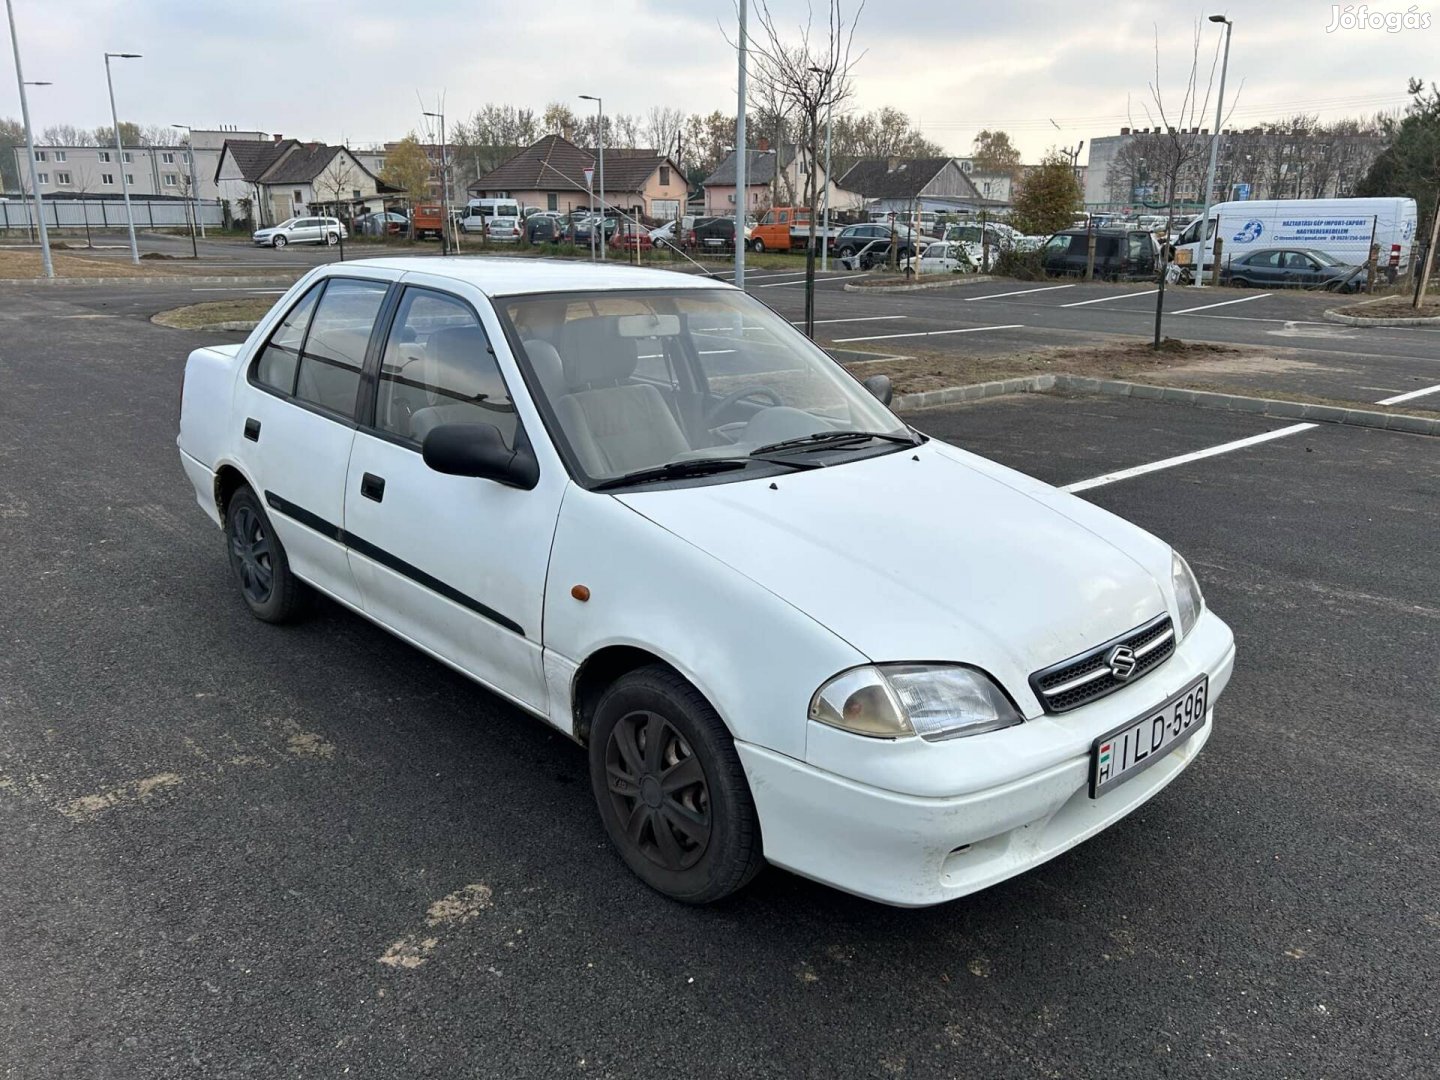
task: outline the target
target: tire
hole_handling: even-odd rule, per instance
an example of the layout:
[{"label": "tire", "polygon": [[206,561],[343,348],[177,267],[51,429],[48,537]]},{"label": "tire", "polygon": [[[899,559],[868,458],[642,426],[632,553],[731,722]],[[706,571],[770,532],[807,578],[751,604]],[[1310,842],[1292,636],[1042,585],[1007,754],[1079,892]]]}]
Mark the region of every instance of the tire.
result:
[{"label": "tire", "polygon": [[760,254],[765,252],[765,245],[763,240],[759,238],[756,238],[751,241],[751,248],[753,252]]},{"label": "tire", "polygon": [[233,494],[226,508],[225,529],[229,559],[243,599],[253,615],[263,621],[277,624],[291,621],[299,615],[307,598],[305,586],[291,573],[286,554],[253,490],[243,486]]},{"label": "tire", "polygon": [[1233,287],[1238,288],[1246,288],[1250,286],[1248,280],[1242,277],[1232,277],[1228,283]]},{"label": "tire", "polygon": [[[752,879],[764,863],[758,817],[733,740],[716,712],[700,692],[673,670],[656,664],[625,674],[605,691],[597,705],[588,748],[592,786],[605,830],[628,867],[650,887],[672,899],[689,904],[707,904],[735,893]],[[667,794],[663,785],[675,784]]]},{"label": "tire", "polygon": [[332,232],[327,234],[326,240],[327,246],[333,246],[339,243],[339,237],[337,233]]},{"label": "tire", "polygon": [[272,239],[272,246],[276,249],[283,249],[288,243],[287,239],[282,235],[278,235]]}]

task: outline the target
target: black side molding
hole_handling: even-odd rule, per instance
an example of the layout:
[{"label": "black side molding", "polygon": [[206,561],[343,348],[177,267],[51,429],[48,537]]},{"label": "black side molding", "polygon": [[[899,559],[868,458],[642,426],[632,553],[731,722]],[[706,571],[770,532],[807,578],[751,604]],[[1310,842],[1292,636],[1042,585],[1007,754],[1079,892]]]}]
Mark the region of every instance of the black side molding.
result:
[{"label": "black side molding", "polygon": [[525,631],[519,623],[389,552],[287,500],[267,489],[264,494],[267,505],[275,511],[320,534],[339,543],[461,606],[519,636],[525,636]]}]

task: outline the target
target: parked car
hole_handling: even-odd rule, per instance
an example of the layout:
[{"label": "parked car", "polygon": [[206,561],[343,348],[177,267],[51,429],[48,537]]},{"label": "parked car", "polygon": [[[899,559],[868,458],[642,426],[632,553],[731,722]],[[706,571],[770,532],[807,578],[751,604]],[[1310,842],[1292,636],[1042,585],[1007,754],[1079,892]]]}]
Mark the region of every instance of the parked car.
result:
[{"label": "parked car", "polygon": [[[836,236],[833,248],[834,254],[841,259],[856,256],[864,249],[868,249],[864,260],[871,265],[878,265],[888,260],[892,226],[886,224],[865,223],[847,226]],[[898,225],[893,230],[897,237],[898,254],[900,258],[907,258],[915,253],[915,241],[912,230],[908,226]],[[883,248],[876,244],[877,240],[883,242]]]},{"label": "parked car", "polygon": [[617,224],[616,228],[609,238],[609,246],[628,251],[636,250],[647,251],[652,249],[652,244],[648,228],[638,222],[626,221]]},{"label": "parked car", "polygon": [[357,230],[367,235],[403,235],[408,234],[411,220],[399,212],[374,212],[362,216],[356,220]]},{"label": "parked car", "polygon": [[1264,249],[1243,255],[1221,266],[1220,283],[1243,287],[1253,285],[1265,287],[1300,287],[1345,292],[1356,292],[1365,284],[1364,268],[1345,263],[1324,252],[1307,248],[1303,249]]},{"label": "parked car", "polygon": [[733,251],[735,243],[736,222],[733,217],[716,216],[696,218],[691,230],[694,236],[694,245],[699,248],[712,251]]},{"label": "parked car", "polygon": [[[624,863],[658,892],[691,903],[714,901],[742,887],[766,861],[877,901],[919,907],[972,893],[1049,860],[1136,810],[1196,760],[1234,667],[1233,634],[1207,607],[1187,563],[1165,543],[1086,500],[917,432],[888,410],[889,380],[873,376],[863,385],[782,317],[745,292],[705,277],[626,267],[410,258],[321,265],[296,282],[244,342],[210,345],[189,354],[182,387],[178,451],[198,505],[220,529],[239,598],[257,619],[279,624],[302,616],[308,594],[322,593],[455,668],[584,746],[599,817]],[[266,678],[299,688],[312,638],[300,636]],[[1159,844],[1148,857],[1190,874],[1193,859]],[[542,764],[519,762],[515,782],[548,783]]]},{"label": "parked car", "polygon": [[697,219],[695,215],[684,215],[679,222],[679,242],[676,241],[676,221],[670,221],[652,230],[650,234],[652,245],[657,248],[668,247],[694,247],[695,241],[693,234],[694,224]]},{"label": "parked car", "polygon": [[338,219],[331,217],[294,217],[275,226],[258,230],[252,234],[253,244],[281,248],[291,243],[314,243],[337,244],[341,238],[348,238],[349,233]]},{"label": "parked car", "polygon": [[558,243],[563,237],[563,222],[558,218],[542,213],[528,217],[523,225],[527,242],[532,244],[545,243]]},{"label": "parked car", "polygon": [[485,232],[489,240],[497,242],[518,242],[521,235],[520,219],[516,217],[495,215],[484,219],[487,223]]},{"label": "parked car", "polygon": [[573,218],[563,234],[568,242],[577,246],[589,246],[595,233],[595,219],[587,218]]},{"label": "parked car", "polygon": [[952,240],[932,242],[923,248],[918,259],[906,259],[902,265],[905,268],[914,268],[919,274],[976,273],[980,268],[982,253],[977,245]]},{"label": "parked car", "polygon": [[1094,236],[1095,248],[1093,273],[1095,277],[1114,280],[1153,277],[1157,272],[1158,246],[1152,234],[1140,230],[1108,228],[1096,229],[1088,233],[1083,227],[1054,233],[1041,248],[1044,272],[1054,275],[1082,275],[1086,272],[1090,236]]}]

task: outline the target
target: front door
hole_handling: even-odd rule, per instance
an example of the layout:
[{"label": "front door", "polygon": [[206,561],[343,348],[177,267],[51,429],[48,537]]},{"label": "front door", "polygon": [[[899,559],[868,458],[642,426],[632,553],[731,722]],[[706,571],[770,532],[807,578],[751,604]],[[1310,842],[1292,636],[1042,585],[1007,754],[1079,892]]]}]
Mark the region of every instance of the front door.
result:
[{"label": "front door", "polygon": [[498,367],[491,342],[506,346],[490,311],[488,328],[470,302],[446,291],[444,282],[407,286],[400,298],[381,356],[372,415],[365,416],[356,437],[345,487],[345,512],[351,563],[368,614],[504,694],[539,712],[545,709],[541,643],[541,618],[548,557],[566,478],[543,473],[539,486],[527,491],[483,479],[444,475],[427,468],[420,451],[426,433],[442,423],[495,424],[511,447],[520,435],[510,392]]}]

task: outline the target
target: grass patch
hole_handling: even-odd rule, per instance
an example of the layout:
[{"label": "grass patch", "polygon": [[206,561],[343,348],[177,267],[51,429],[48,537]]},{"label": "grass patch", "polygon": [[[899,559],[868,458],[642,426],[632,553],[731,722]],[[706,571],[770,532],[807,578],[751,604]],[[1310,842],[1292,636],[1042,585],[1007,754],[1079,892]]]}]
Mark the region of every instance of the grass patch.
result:
[{"label": "grass patch", "polygon": [[[125,257],[90,257],[69,254],[52,250],[52,259],[56,277],[90,277],[129,278],[170,273],[184,274],[188,268],[181,266],[170,267],[164,260],[137,267]],[[0,249],[0,278],[17,279],[38,279],[44,277],[43,261],[40,250]]]},{"label": "grass patch", "polygon": [[205,329],[221,323],[249,321],[257,321],[269,312],[275,301],[274,297],[250,297],[242,299],[213,301],[180,307],[156,314],[151,321],[162,326],[187,330]]}]

